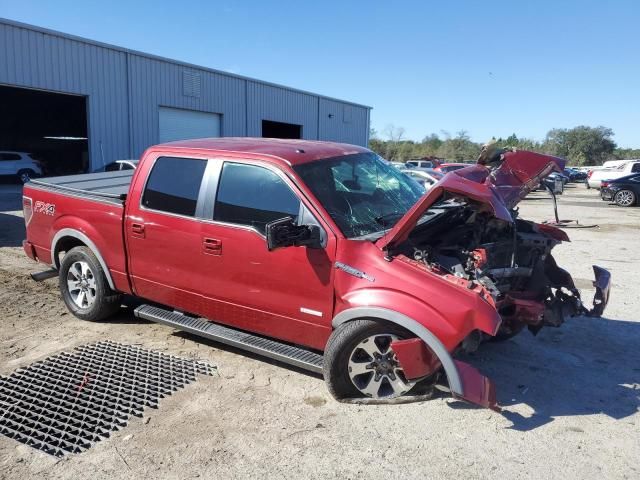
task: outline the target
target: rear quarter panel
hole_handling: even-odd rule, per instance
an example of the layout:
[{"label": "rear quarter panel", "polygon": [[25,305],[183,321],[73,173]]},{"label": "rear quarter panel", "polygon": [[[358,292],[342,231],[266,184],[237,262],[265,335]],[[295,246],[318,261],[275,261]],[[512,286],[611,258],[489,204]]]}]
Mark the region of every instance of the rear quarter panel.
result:
[{"label": "rear quarter panel", "polygon": [[125,250],[123,239],[122,225],[124,206],[118,203],[60,193],[26,184],[22,195],[31,199],[33,212],[26,229],[27,241],[33,245],[38,258],[42,262],[53,265],[52,241],[57,233],[63,229],[71,229],[83,234],[91,240],[106,263],[117,290],[130,293],[129,284],[127,276]]}]

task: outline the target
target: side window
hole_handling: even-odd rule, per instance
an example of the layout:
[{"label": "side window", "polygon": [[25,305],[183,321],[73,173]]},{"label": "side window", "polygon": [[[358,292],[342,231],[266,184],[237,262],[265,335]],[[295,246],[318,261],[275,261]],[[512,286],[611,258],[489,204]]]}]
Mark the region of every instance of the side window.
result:
[{"label": "side window", "polygon": [[151,209],[177,214],[191,216],[195,214],[200,187],[207,162],[207,160],[169,157],[160,157],[156,161],[150,173],[142,200],[142,205]]},{"label": "side window", "polygon": [[407,166],[412,167],[416,167],[418,166],[418,162],[414,161],[407,161],[406,164]]},{"label": "side window", "polygon": [[0,160],[8,161],[12,161],[21,160],[21,156],[17,154],[7,153],[3,153],[1,154],[0,155]]},{"label": "side window", "polygon": [[300,200],[280,177],[270,170],[259,166],[225,162],[220,178],[214,210],[214,220],[228,223],[251,226],[264,235],[266,223],[289,216],[297,220],[300,208]]},{"label": "side window", "polygon": [[632,167],[631,173],[636,173],[640,172],[640,163],[635,163]]}]

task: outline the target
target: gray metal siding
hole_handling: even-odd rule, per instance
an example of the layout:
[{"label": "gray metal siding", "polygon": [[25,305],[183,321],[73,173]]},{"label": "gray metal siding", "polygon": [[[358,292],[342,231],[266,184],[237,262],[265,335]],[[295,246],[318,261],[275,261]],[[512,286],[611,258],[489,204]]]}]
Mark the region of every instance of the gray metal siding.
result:
[{"label": "gray metal siding", "polygon": [[[222,136],[244,136],[246,123],[245,114],[245,81],[203,70],[196,70],[161,60],[139,56],[132,54],[130,58],[130,83],[133,156],[138,157],[148,146],[158,143],[159,125],[159,106],[187,109],[222,115]],[[185,77],[184,72],[200,74],[200,96],[185,95],[184,85]]]},{"label": "gray metal siding", "polygon": [[106,162],[116,158],[126,158],[129,154],[127,116],[126,68],[125,53],[98,47],[62,37],[0,23],[0,84],[88,96],[90,151],[93,169],[102,164],[103,155]]},{"label": "gray metal siding", "polygon": [[318,98],[311,95],[259,83],[247,81],[247,136],[261,137],[262,133],[262,120],[269,120],[300,125],[302,126],[302,139],[318,139]]},{"label": "gray metal siding", "polygon": [[321,98],[319,98],[319,119],[320,119],[318,140],[329,140],[366,146],[368,142],[369,126],[369,109],[367,108]]},{"label": "gray metal siding", "polygon": [[7,20],[0,19],[0,84],[87,96],[91,168],[97,169],[115,159],[137,157],[149,146],[158,142],[159,128],[159,107],[163,106],[222,114],[222,136],[260,136],[262,119],[302,125],[302,138],[339,141],[361,145],[367,145],[369,124],[369,108],[293,89],[104,44]]}]

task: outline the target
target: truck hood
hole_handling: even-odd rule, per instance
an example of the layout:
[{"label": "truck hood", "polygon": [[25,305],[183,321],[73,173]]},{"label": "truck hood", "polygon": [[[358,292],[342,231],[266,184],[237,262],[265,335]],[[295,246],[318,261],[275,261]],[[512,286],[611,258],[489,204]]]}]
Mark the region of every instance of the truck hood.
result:
[{"label": "truck hood", "polygon": [[448,173],[425,194],[384,236],[377,240],[376,245],[382,249],[387,249],[405,241],[422,216],[441,196],[445,192],[461,195],[485,204],[491,208],[496,217],[509,222],[513,221],[511,210],[547,176],[553,171],[562,172],[565,161],[557,157],[526,151],[509,151],[500,155],[487,165],[481,163]]}]

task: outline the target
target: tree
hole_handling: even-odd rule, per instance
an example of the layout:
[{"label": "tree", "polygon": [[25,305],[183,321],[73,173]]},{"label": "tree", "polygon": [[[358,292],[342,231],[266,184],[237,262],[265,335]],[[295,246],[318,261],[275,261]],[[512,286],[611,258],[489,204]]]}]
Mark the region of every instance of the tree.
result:
[{"label": "tree", "polygon": [[467,131],[463,130],[457,132],[456,137],[451,138],[447,132],[443,132],[446,138],[438,150],[438,156],[445,159],[459,162],[467,160],[475,160],[481,151],[481,145],[471,141]]},{"label": "tree", "polygon": [[612,155],[616,146],[615,142],[612,139],[614,133],[612,129],[601,126],[595,128],[586,126],[580,126],[570,129],[553,129],[548,132],[543,149],[551,154],[567,158],[570,164],[581,165],[600,165]]}]

